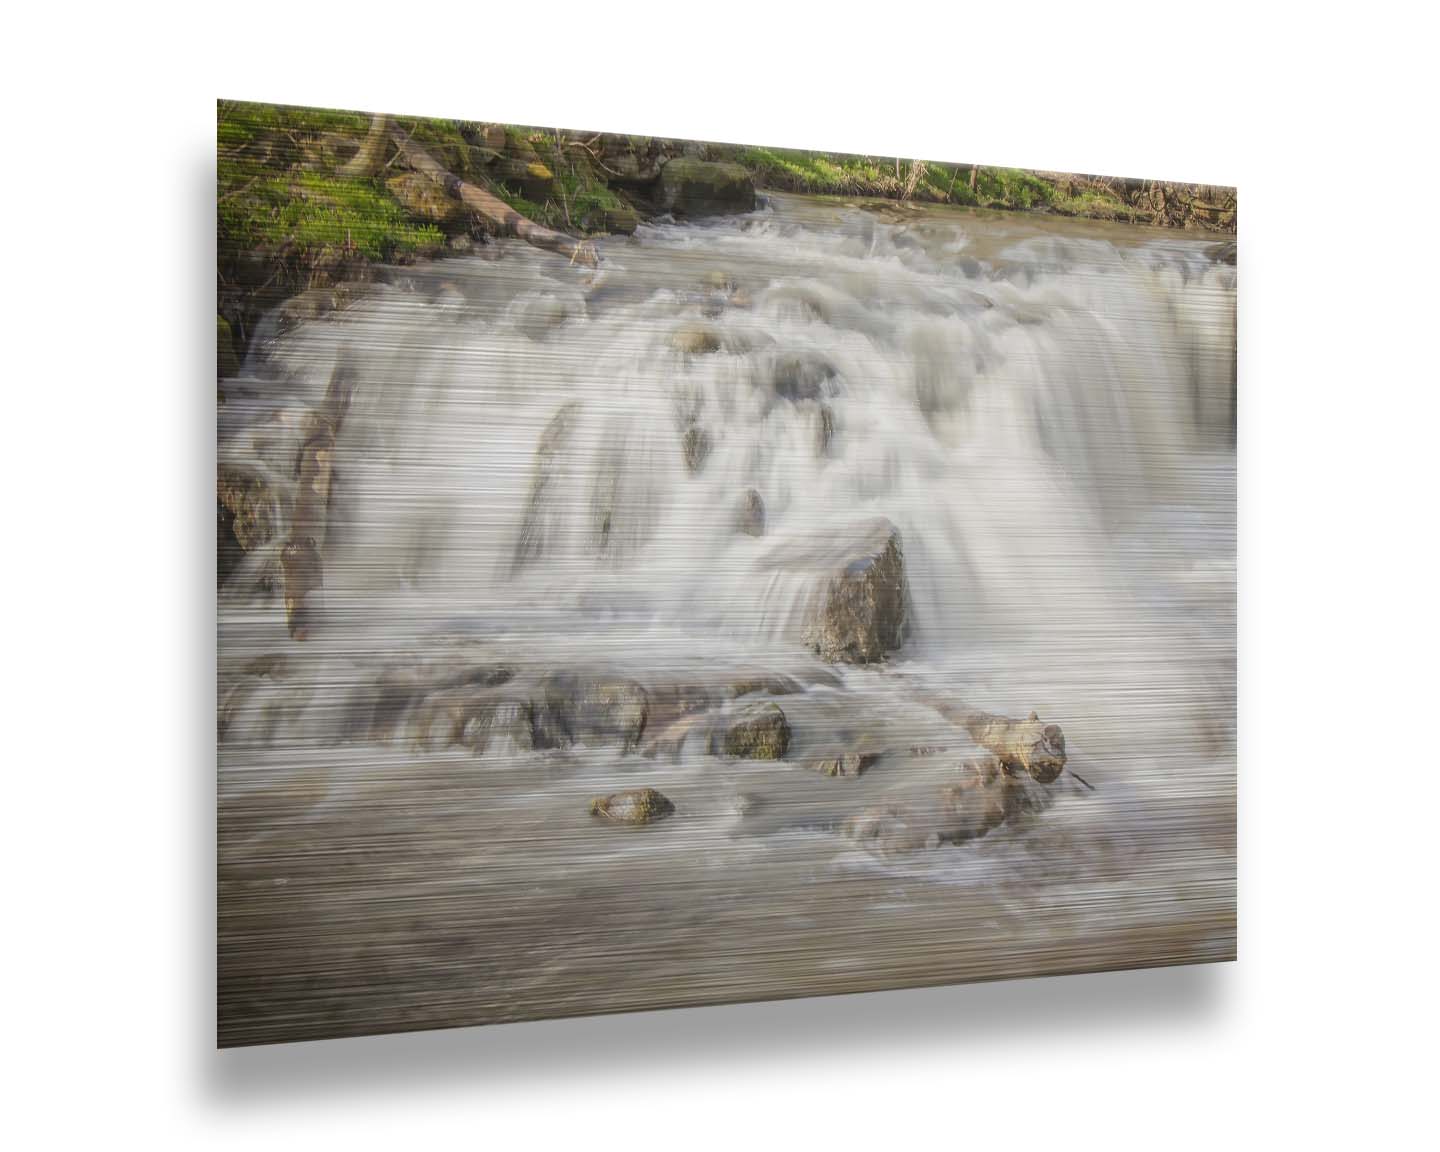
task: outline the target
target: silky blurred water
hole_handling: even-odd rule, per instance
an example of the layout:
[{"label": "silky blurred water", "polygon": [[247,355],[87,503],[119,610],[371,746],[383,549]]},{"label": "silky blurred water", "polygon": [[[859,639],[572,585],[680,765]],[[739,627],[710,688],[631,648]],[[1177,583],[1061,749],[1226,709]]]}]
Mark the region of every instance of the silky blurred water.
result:
[{"label": "silky blurred water", "polygon": [[[220,461],[268,485],[280,533],[228,576],[219,592],[220,1033],[233,1043],[1234,956],[1235,942],[1235,271],[1207,236],[1045,218],[776,197],[753,215],[686,225],[656,224],[602,243],[598,272],[512,242],[392,275],[344,313],[287,330],[276,314],[220,408]],[[953,712],[964,705],[1061,724],[1073,769],[1048,789],[1046,806],[977,840],[882,856],[845,836],[845,820],[872,806],[927,797],[977,750]],[[480,751],[416,729],[417,695],[392,729],[376,723],[376,683],[439,681],[500,668],[519,711],[547,675],[603,675],[639,685],[651,701],[644,739],[534,749],[517,712]],[[906,644],[877,666],[826,665],[806,644],[819,556],[842,556],[881,518],[897,530],[909,592]],[[291,640],[277,586],[278,555],[307,413],[320,404],[338,366],[353,393],[335,442],[323,575],[307,640]],[[703,690],[712,725],[756,699],[781,705],[793,736],[783,762],[727,760],[698,738],[655,745],[663,699]],[[642,785],[662,790],[677,811],[651,828],[620,828],[589,815],[590,797]],[[875,759],[858,779],[821,776],[814,762],[862,744]]]}]

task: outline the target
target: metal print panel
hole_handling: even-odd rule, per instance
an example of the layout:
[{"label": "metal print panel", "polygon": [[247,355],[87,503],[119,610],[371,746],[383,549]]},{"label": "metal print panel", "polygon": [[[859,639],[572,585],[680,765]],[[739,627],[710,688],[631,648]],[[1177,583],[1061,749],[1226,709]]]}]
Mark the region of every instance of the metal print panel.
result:
[{"label": "metal print panel", "polygon": [[228,1045],[1229,958],[1236,950],[1235,201],[1234,190],[954,164],[220,102],[217,207],[218,1042]]}]

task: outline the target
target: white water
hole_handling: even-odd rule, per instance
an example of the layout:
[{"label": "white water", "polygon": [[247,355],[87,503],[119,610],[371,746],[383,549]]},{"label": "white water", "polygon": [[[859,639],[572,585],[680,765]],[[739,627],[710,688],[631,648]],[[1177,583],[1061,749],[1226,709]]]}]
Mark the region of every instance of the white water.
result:
[{"label": "white water", "polygon": [[[221,742],[222,1010],[238,1040],[285,1034],[284,1012],[313,1013],[322,1033],[1044,970],[1223,956],[1234,949],[1234,268],[1211,260],[1207,238],[1062,221],[860,208],[782,198],[748,218],[652,228],[602,246],[603,269],[588,272],[516,243],[397,275],[338,318],[263,337],[221,413],[221,454],[290,484],[302,417],[343,360],[356,388],[338,441],[323,593],[310,640],[291,641],[279,597],[260,590],[275,549],[255,551],[221,591],[220,692],[247,684]],[[599,747],[540,752],[493,746],[480,766],[464,748],[418,752],[404,740],[357,738],[349,699],[385,669],[485,660],[537,672],[605,667],[657,691],[672,682],[782,671],[813,687],[781,700],[795,733],[788,765],[729,764],[692,747],[653,760]],[[923,702],[938,695],[1019,716],[1033,708],[1065,728],[1075,770],[1098,787],[1090,794],[1066,776],[1035,825],[900,861],[871,861],[834,832],[846,813],[950,772],[964,739]],[[882,669],[823,668],[803,646],[800,628],[812,582],[786,562],[879,516],[898,526],[911,598],[909,640]],[[399,948],[424,977],[377,976],[365,994],[269,1000],[257,990],[321,957],[376,973],[376,937],[339,920],[344,948],[232,953],[227,993],[226,928],[281,932],[334,915],[340,892],[375,916],[385,892],[409,901],[415,922]],[[645,783],[673,797],[678,815],[637,836],[583,818],[586,796]],[[826,780],[800,766],[842,731],[885,752],[860,780]],[[382,871],[346,886],[332,853],[397,842]],[[764,536],[736,532],[737,506],[751,487],[764,501]],[[711,450],[693,473],[682,450],[686,428],[702,428]],[[287,657],[285,674],[248,679],[243,665],[272,653]],[[495,935],[520,898],[549,914]],[[678,334],[713,336],[717,351],[690,355],[675,346]],[[737,931],[756,943],[743,963],[728,950]],[[437,932],[464,956],[441,965]],[[448,988],[444,1012],[425,998]],[[383,888],[413,871],[413,888]]]}]

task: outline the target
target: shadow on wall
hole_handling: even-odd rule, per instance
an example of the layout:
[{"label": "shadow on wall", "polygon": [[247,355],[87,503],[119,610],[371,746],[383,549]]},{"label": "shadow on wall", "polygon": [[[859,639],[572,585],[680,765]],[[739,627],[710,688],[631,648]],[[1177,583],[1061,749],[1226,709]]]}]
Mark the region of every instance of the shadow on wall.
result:
[{"label": "shadow on wall", "polygon": [[752,1071],[758,1066],[808,1063],[846,1049],[874,1058],[888,1051],[995,1049],[1018,1042],[1036,1043],[1068,1033],[1165,1029],[1217,1019],[1224,1007],[1224,973],[1213,964],[703,1008],[212,1051],[200,1054],[202,1091],[209,1104],[221,1108],[279,1100],[363,1095],[372,1091],[538,1083],[560,1090],[560,1080],[645,1082],[644,1077],[678,1068],[721,1075],[727,1067]]}]

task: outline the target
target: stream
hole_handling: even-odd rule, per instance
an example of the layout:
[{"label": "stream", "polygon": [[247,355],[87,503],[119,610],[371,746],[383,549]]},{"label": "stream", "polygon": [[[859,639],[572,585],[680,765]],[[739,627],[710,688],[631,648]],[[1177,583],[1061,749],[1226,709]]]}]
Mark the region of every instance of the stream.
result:
[{"label": "stream", "polygon": [[[227,574],[218,592],[219,1028],[225,1045],[1234,957],[1236,940],[1236,271],[1209,235],[1056,218],[774,195],[749,215],[641,226],[634,236],[602,239],[594,271],[507,239],[430,265],[396,268],[345,311],[294,326],[269,318],[219,409],[219,462],[253,484],[274,530]],[[959,706],[1061,725],[1068,769],[985,835],[930,835],[924,808],[983,751],[955,714]],[[837,573],[872,553],[877,532],[896,543],[905,582],[903,642],[882,660],[853,664],[816,650],[815,623]],[[303,641],[286,621],[281,554],[307,436],[339,380],[347,402],[334,430],[321,583],[308,597]],[[790,738],[782,760],[724,755],[725,726],[770,704],[783,710]],[[675,808],[659,823],[631,828],[591,814],[591,799],[647,786]],[[857,836],[863,819],[921,833]],[[826,774],[850,753],[864,770]]]}]

